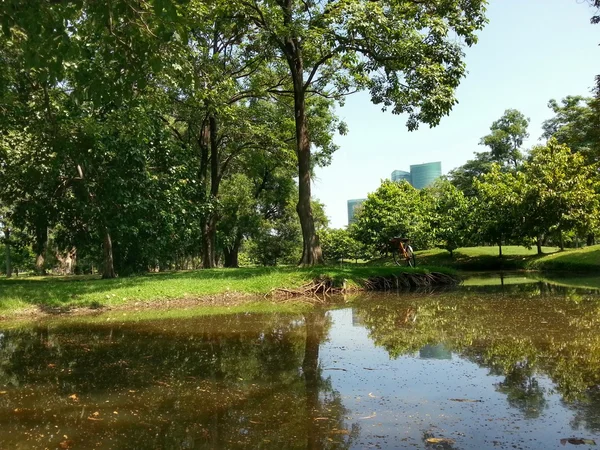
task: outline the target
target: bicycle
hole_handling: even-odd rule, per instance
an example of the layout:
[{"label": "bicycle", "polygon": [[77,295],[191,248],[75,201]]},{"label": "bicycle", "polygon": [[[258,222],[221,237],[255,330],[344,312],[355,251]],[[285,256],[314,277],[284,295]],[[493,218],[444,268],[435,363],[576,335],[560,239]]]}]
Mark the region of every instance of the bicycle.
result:
[{"label": "bicycle", "polygon": [[416,266],[416,260],[415,255],[409,243],[409,239],[407,238],[393,237],[389,242],[393,258],[396,265],[401,265],[406,264],[407,266],[414,267]]}]

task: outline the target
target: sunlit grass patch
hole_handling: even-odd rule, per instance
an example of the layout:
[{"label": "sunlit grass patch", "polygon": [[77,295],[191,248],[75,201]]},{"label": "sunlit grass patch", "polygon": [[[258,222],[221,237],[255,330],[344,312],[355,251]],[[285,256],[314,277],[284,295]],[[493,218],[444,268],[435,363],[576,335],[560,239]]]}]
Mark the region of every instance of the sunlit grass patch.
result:
[{"label": "sunlit grass patch", "polygon": [[[0,279],[0,314],[33,306],[49,308],[91,308],[114,307],[138,302],[179,300],[184,299],[200,299],[212,296],[228,296],[232,300],[240,297],[265,295],[275,288],[296,288],[321,276],[328,276],[340,284],[346,282],[348,287],[359,286],[361,281],[372,276],[383,276],[400,272],[423,273],[429,270],[425,268],[391,267],[375,267],[355,266],[345,267],[323,266],[325,267],[303,268],[292,267],[272,268],[212,269],[205,270],[159,273],[107,280],[88,277],[44,277],[13,279]],[[448,272],[447,268],[441,270]]]}]

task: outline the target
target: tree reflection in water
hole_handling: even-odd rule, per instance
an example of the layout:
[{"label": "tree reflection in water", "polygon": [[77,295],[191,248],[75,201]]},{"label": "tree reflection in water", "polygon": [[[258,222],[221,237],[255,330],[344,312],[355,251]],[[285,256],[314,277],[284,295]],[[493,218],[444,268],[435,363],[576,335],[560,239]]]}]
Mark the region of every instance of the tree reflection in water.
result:
[{"label": "tree reflection in water", "polygon": [[36,448],[68,446],[103,448],[167,449],[250,448],[344,449],[349,447],[358,429],[349,429],[344,420],[346,413],[340,396],[323,376],[318,363],[320,345],[330,325],[324,310],[300,316],[280,315],[236,315],[172,321],[164,320],[144,322],[135,325],[59,324],[29,329],[5,331],[0,342],[0,382],[3,386],[0,401],[0,440],[5,448]]},{"label": "tree reflection in water", "polygon": [[457,292],[425,296],[417,294],[408,294],[401,297],[389,297],[382,301],[361,301],[355,308],[358,319],[369,331],[370,338],[394,358],[415,353],[439,344],[461,357],[488,369],[490,374],[505,377],[496,387],[497,391],[505,394],[509,405],[520,411],[524,418],[538,418],[547,406],[548,390],[539,383],[540,376],[549,377],[566,406],[576,411],[572,426],[598,432],[600,422],[600,396],[597,391],[600,384],[600,306],[597,292],[571,289],[537,282],[524,285],[506,285],[500,287],[470,286]]}]

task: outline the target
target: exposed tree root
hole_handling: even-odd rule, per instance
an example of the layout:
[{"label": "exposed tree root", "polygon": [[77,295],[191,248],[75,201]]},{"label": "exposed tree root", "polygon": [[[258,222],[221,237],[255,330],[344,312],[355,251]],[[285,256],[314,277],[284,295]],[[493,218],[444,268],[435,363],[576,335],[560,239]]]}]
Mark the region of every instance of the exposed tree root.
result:
[{"label": "exposed tree root", "polygon": [[345,292],[345,283],[341,286],[335,286],[334,280],[330,277],[324,276],[325,277],[320,277],[295,289],[275,288],[265,295],[265,297],[274,297],[286,299],[295,299],[299,297],[310,299],[310,303],[324,303],[330,295],[337,294],[341,294]]},{"label": "exposed tree root", "polygon": [[345,281],[336,284],[335,280],[327,276],[322,276],[295,289],[281,288],[273,288],[265,297],[273,297],[285,300],[292,299],[296,301],[300,299],[309,303],[325,303],[330,295],[347,293],[351,291],[384,291],[426,289],[443,286],[454,286],[460,284],[460,279],[454,276],[436,272],[430,273],[401,273],[394,275],[371,277],[361,282],[360,287],[356,286],[348,288]]}]

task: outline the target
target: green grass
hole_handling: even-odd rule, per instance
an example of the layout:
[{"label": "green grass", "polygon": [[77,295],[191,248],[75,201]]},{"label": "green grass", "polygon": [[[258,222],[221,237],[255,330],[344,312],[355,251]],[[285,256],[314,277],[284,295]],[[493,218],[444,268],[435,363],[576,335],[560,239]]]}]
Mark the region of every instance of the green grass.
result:
[{"label": "green grass", "polygon": [[[90,307],[100,308],[105,306],[134,305],[139,302],[202,298],[230,295],[233,300],[242,295],[263,295],[275,288],[296,288],[322,275],[331,276],[340,286],[345,279],[349,287],[358,286],[362,280],[372,276],[391,274],[401,271],[420,273],[430,271],[426,268],[372,267],[361,266],[341,267],[326,267],[311,268],[261,268],[219,269],[153,274],[133,277],[104,280],[89,276],[53,277],[41,277],[0,279],[0,313],[5,314],[33,307],[59,308]],[[448,268],[440,270],[449,272]]]},{"label": "green grass", "polygon": [[[582,272],[596,272],[600,274],[600,245],[578,249],[566,250],[562,252],[556,247],[542,247],[543,255],[539,256],[535,247],[530,249],[520,246],[503,246],[503,258],[498,258],[498,246],[482,247],[469,247],[456,249],[452,257],[448,251],[440,249],[425,250],[416,252],[418,266],[448,267],[458,270],[475,271],[498,270],[528,270]],[[394,266],[392,258],[382,258],[370,262],[366,265],[381,266]]]},{"label": "green grass", "polygon": [[[498,247],[468,247],[456,249],[451,257],[448,251],[441,249],[433,249],[416,252],[417,265],[420,266],[450,267],[459,270],[517,270],[526,268],[528,261],[538,258],[536,248],[529,249],[521,246],[503,246],[503,258],[498,258]],[[387,266],[395,264],[390,257],[372,261],[370,264]],[[554,247],[542,247],[543,253],[552,253],[559,250]]]},{"label": "green grass", "polygon": [[600,245],[596,245],[579,249],[568,250],[548,255],[538,259],[533,260],[528,263],[527,268],[532,269],[546,271],[578,271],[595,272],[600,275]]}]

